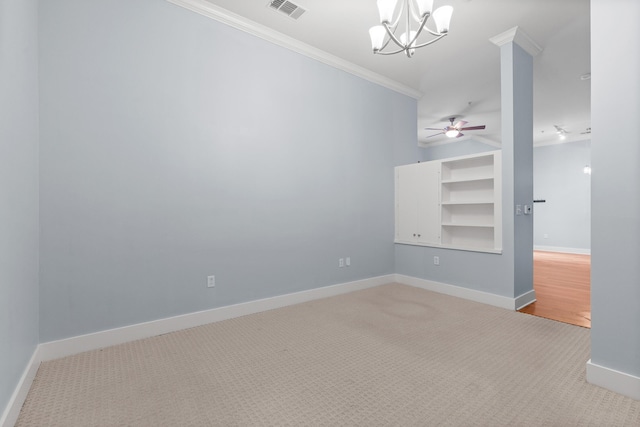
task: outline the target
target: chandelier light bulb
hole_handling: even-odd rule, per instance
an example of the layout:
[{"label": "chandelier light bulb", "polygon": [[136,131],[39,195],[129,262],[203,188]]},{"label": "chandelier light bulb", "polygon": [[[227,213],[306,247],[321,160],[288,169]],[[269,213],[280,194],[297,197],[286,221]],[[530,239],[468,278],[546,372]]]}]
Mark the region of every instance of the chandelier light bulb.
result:
[{"label": "chandelier light bulb", "polygon": [[386,34],[386,29],[381,25],[371,27],[369,31],[372,44],[372,47],[375,52],[382,48],[384,42],[384,38]]},{"label": "chandelier light bulb", "polygon": [[433,12],[433,18],[436,24],[437,32],[440,33],[448,33],[450,24],[451,17],[453,12],[453,6],[442,6]]},{"label": "chandelier light bulb", "polygon": [[391,23],[393,19],[393,14],[396,8],[397,0],[378,0],[377,3],[378,8],[380,17],[380,23]]},{"label": "chandelier light bulb", "polygon": [[433,7],[433,0],[419,0],[417,1],[420,17],[424,17],[426,14],[431,15]]}]

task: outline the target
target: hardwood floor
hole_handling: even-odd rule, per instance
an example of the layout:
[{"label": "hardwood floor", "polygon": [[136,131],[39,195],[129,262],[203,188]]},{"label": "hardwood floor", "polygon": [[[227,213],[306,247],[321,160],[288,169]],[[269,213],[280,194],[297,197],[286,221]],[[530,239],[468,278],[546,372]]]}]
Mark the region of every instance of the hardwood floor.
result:
[{"label": "hardwood floor", "polygon": [[534,251],[534,289],[536,293],[536,302],[519,310],[521,312],[589,328],[591,327],[590,294],[590,255],[585,255]]}]

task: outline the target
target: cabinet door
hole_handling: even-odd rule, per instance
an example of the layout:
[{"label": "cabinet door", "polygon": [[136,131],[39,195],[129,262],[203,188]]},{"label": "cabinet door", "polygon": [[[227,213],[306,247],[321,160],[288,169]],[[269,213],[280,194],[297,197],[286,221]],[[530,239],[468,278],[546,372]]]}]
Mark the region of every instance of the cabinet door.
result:
[{"label": "cabinet door", "polygon": [[418,242],[425,244],[440,244],[440,214],[439,193],[440,189],[439,178],[439,164],[436,162],[419,163],[420,168],[418,180],[419,180],[419,193],[417,197],[418,203]]},{"label": "cabinet door", "polygon": [[439,240],[439,193],[438,164],[433,162],[428,162],[396,167],[396,242],[420,244],[437,244]]},{"label": "cabinet door", "polygon": [[396,233],[395,238],[397,242],[409,243],[413,243],[417,242],[418,226],[418,202],[420,175],[420,164],[413,164],[409,165],[396,167],[396,186],[395,197],[396,206],[395,215],[396,225],[395,230]]}]

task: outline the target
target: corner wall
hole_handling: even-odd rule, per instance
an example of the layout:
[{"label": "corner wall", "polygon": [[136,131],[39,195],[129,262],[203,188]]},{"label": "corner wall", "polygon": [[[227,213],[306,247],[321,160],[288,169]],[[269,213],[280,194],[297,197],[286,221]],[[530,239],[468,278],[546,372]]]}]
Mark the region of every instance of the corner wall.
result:
[{"label": "corner wall", "polygon": [[[513,41],[518,32],[510,29],[513,33],[501,47],[502,159],[502,187],[503,249],[501,254],[485,253],[399,244],[395,245],[396,273],[403,275],[470,289],[516,300],[522,296],[533,295],[533,224],[532,215],[515,215],[515,205],[531,204],[533,199],[533,138],[532,134],[533,110],[533,62],[531,53]],[[482,144],[468,143],[462,149],[478,152],[483,150]],[[443,150],[432,149],[427,155],[440,156]],[[439,256],[439,265],[434,265],[433,256]]]},{"label": "corner wall", "polygon": [[[638,163],[640,156],[640,122],[638,118],[640,114],[640,27],[636,24],[640,13],[640,2],[617,0],[591,0],[592,94],[592,242],[591,299],[592,305],[591,360],[587,370],[587,380],[640,400],[640,334],[637,329],[640,324],[640,265],[638,261],[640,257],[640,170]],[[619,50],[615,48],[624,42],[625,61],[620,62]],[[611,126],[612,123],[624,123],[624,126]]]},{"label": "corner wall", "polygon": [[[418,157],[415,100],[167,2],[154,0],[92,0],[41,2],[41,185],[41,341],[45,342],[148,321],[393,273],[393,168],[396,162]],[[338,268],[338,258],[351,257],[350,267]],[[216,288],[206,288],[208,275],[216,275]]]},{"label": "corner wall", "polygon": [[38,343],[38,73],[37,28],[38,2],[34,0],[0,0],[0,237],[0,425],[7,415],[5,411]]}]

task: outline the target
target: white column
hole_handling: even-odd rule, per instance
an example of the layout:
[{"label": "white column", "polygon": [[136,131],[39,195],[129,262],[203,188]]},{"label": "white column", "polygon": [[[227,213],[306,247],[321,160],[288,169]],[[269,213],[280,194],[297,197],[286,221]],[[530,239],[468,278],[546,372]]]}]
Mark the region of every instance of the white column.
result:
[{"label": "white column", "polygon": [[528,293],[533,294],[533,212],[527,212],[527,207],[533,207],[533,59],[542,49],[517,27],[492,38],[491,42],[500,47],[501,59],[501,86],[503,186],[503,230],[504,256],[512,257],[513,291],[516,298]]}]

